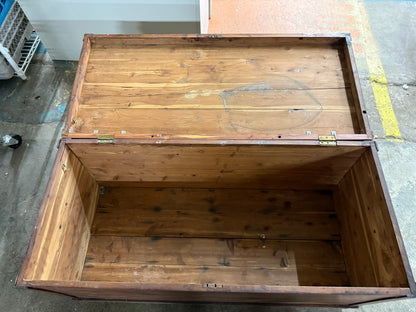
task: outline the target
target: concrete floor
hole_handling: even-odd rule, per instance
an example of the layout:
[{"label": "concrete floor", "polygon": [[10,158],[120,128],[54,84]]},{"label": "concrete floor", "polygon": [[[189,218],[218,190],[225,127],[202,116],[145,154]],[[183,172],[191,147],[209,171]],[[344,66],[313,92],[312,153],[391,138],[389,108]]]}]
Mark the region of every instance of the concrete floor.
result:
[{"label": "concrete floor", "polygon": [[[384,1],[332,0],[312,1],[300,0],[290,5],[288,1],[267,1],[232,0],[228,1],[213,1],[213,15],[209,32],[237,33],[340,32],[351,32],[361,81],[371,126],[377,138],[380,158],[414,275],[416,272],[416,141],[416,102],[416,1]],[[39,54],[29,70],[26,83],[17,79],[0,82],[0,134],[17,133],[23,135],[24,143],[18,150],[0,147],[0,311],[210,311],[347,311],[348,309],[322,309],[286,307],[260,307],[225,305],[161,304],[79,301],[62,296],[37,291],[15,288],[14,283],[21,266],[51,170],[55,156],[76,67],[73,62],[51,62],[46,54]],[[376,57],[371,53],[377,53],[384,67],[389,94],[404,142],[388,141],[376,106],[370,81],[369,58]],[[391,302],[365,305],[359,309],[365,311],[416,311],[416,298]],[[408,88],[404,89],[402,84],[407,84]]]}]

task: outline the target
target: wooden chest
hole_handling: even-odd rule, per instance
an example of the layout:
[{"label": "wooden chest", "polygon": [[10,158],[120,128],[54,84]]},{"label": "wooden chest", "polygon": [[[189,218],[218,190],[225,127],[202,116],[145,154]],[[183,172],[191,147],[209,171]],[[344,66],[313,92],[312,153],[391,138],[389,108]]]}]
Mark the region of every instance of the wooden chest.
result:
[{"label": "wooden chest", "polygon": [[367,121],[349,36],[260,36],[86,35],[71,100],[68,118],[53,171],[17,284],[83,298],[115,300],[253,303],[318,306],[352,306],[366,302],[411,296],[416,289]]}]

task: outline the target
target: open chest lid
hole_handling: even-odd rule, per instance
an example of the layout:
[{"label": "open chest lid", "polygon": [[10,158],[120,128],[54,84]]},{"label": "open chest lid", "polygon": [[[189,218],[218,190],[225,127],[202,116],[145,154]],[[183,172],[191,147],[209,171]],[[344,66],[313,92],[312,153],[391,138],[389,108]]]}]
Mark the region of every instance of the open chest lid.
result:
[{"label": "open chest lid", "polygon": [[68,117],[63,136],[70,138],[183,139],[254,140],[316,140],[321,136],[334,137],[338,140],[368,140],[372,138],[363,106],[362,97],[350,41],[349,35],[329,35],[307,36],[302,35],[266,36],[235,35],[229,36],[205,35],[94,35],[86,34],[72,94]]}]

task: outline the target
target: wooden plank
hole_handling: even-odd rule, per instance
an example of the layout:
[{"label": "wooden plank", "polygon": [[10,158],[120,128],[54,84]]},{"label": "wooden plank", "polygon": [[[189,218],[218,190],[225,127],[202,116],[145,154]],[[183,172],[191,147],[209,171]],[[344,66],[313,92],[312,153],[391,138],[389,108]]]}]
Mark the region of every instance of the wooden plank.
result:
[{"label": "wooden plank", "polygon": [[409,295],[409,288],[371,288],[343,287],[297,286],[270,286],[266,285],[240,286],[230,286],[226,285],[222,288],[210,289],[201,287],[201,285],[125,283],[80,281],[74,282],[48,281],[30,281],[29,287],[65,294],[80,298],[116,300],[128,300],[156,302],[208,302],[273,304],[286,305],[329,306],[335,307],[355,305],[361,303],[405,297]]},{"label": "wooden plank", "polygon": [[332,285],[337,286],[348,285],[340,244],[336,241],[269,241],[263,242],[259,240],[224,239],[166,238],[155,240],[151,238],[136,237],[92,236],[83,271],[82,280],[95,281],[112,281],[135,282],[202,284],[207,282],[234,285]]},{"label": "wooden plank", "polygon": [[170,44],[177,45],[178,43],[186,45],[193,45],[197,44],[209,46],[213,45],[229,47],[231,42],[233,46],[247,47],[252,45],[257,46],[273,46],[286,45],[315,46],[330,45],[334,46],[341,45],[345,40],[345,34],[323,34],[318,35],[296,34],[275,34],[271,35],[257,34],[255,36],[246,34],[236,35],[230,35],[216,34],[212,35],[176,34],[148,35],[144,34],[136,35],[106,35],[88,34],[89,38],[96,48],[134,47],[146,45],[152,46],[159,45],[168,45]]},{"label": "wooden plank", "polygon": [[349,85],[344,79],[343,72],[337,50],[329,46],[315,48],[311,47],[302,48],[296,47],[279,47],[273,46],[266,48],[256,47],[245,49],[238,47],[200,47],[196,45],[188,48],[182,48],[181,45],[169,46],[164,45],[153,47],[106,49],[94,49],[89,62],[85,82],[137,83],[141,82],[152,83],[171,82],[202,83],[207,82],[236,83],[244,83],[248,85],[263,82],[274,82],[286,87],[294,86],[304,88],[342,88]]},{"label": "wooden plank", "polygon": [[[90,228],[97,198],[98,186],[73,153],[61,145],[62,153],[59,157],[51,181],[54,185],[47,194],[41,208],[40,219],[36,233],[36,238],[30,251],[27,256],[28,260],[22,279],[78,280],[80,277],[90,235]],[[66,169],[61,169],[64,164]]]},{"label": "wooden plank", "polygon": [[104,194],[100,196],[92,230],[95,235],[155,236],[186,237],[198,237],[231,238],[235,237],[256,238],[263,236],[267,239],[339,239],[339,234],[337,220],[332,204],[331,192],[305,191],[245,190],[226,189],[127,188],[107,188]]},{"label": "wooden plank", "polygon": [[[76,155],[69,151],[68,147],[65,148],[68,150],[69,155],[67,163],[65,164],[66,168],[65,170],[71,171],[71,167],[74,168],[72,173],[75,184],[75,188],[73,191],[75,197],[79,197],[82,210],[87,222],[89,229],[91,229],[98,201],[99,196],[98,191],[99,185],[94,179],[89,172],[88,168],[85,167],[76,156]],[[64,192],[68,192],[70,195],[70,191],[64,186]],[[82,214],[78,217],[82,218]],[[70,206],[69,203],[66,207]]]},{"label": "wooden plank", "polygon": [[233,239],[171,238],[138,237],[128,236],[114,236],[92,235],[89,244],[85,266],[99,264],[112,263],[146,265],[156,264],[161,265],[221,266],[264,268],[287,267],[295,266],[304,267],[335,268],[340,271],[345,270],[340,241],[288,240]]},{"label": "wooden plank", "polygon": [[352,179],[350,175],[346,175],[340,183],[338,191],[334,193],[335,205],[338,217],[340,221],[340,228],[342,240],[342,244],[348,275],[353,286],[360,286],[364,287],[379,286],[375,273],[373,269],[371,256],[360,214],[355,207],[360,205],[354,191]]},{"label": "wooden plank", "polygon": [[343,243],[347,268],[350,273],[351,283],[355,286],[404,287],[409,285],[404,269],[402,260],[395,236],[391,221],[375,164],[370,150],[367,150],[355,164],[340,184],[340,200],[343,204],[338,211],[341,219]]},{"label": "wooden plank", "polygon": [[[260,135],[252,136],[248,135],[216,137],[200,135],[178,136],[168,136],[163,134],[159,136],[149,135],[135,135],[128,138],[123,134],[118,135],[114,135],[112,140],[114,144],[126,144],[147,145],[152,144],[175,145],[181,144],[186,146],[191,145],[202,145],[206,146],[221,145],[227,145],[250,146],[258,145],[267,146],[291,146],[295,145],[304,146],[317,146],[321,145],[317,134],[292,135]],[[344,147],[366,147],[372,144],[366,134],[356,135],[344,135],[335,135],[337,146]],[[77,134],[70,138],[65,138],[66,144],[88,144],[97,144],[97,140],[100,135],[96,133],[84,136]]]},{"label": "wooden plank", "polygon": [[318,89],[314,90],[278,89],[268,83],[262,83],[249,87],[245,84],[191,84],[187,83],[181,84],[152,84],[140,83],[136,84],[94,83],[85,83],[83,91],[83,96],[80,102],[83,108],[94,108],[99,109],[115,107],[129,109],[218,109],[237,110],[294,110],[331,110],[350,111],[347,98],[347,89]]},{"label": "wooden plank", "polygon": [[[111,264],[106,264],[102,265],[97,265],[92,268],[84,268],[83,280],[119,282],[150,283],[168,283],[171,281],[176,283],[191,284],[200,284],[214,282],[220,284],[231,282],[237,285],[283,285],[294,286],[299,285],[298,274],[304,274],[302,267],[298,269],[294,268],[289,269],[285,268],[263,269],[244,267],[235,268],[233,267],[208,266],[200,267],[193,266],[157,265]],[[344,286],[348,285],[348,281],[345,272],[341,272],[334,269],[324,269],[316,268],[313,270],[307,270],[306,278],[301,285],[330,286]],[[324,275],[325,279],[321,280]]]},{"label": "wooden plank", "polygon": [[255,188],[270,187],[293,188],[318,188],[323,186],[336,185],[365,149],[360,146],[339,146],[333,147],[284,145],[286,146],[227,145],[223,146],[189,145],[127,144],[108,144],[100,145],[87,143],[83,144],[70,143],[69,146],[72,150],[88,169],[97,181],[185,183],[192,185],[201,183],[207,187],[241,186]]},{"label": "wooden plank", "polygon": [[378,157],[378,151],[374,142],[371,142],[370,148],[371,152],[368,156],[369,161],[374,162],[374,170],[376,175],[379,179],[381,188],[385,199],[389,218],[392,224],[393,229],[402,261],[406,276],[409,289],[413,297],[416,293],[416,284],[405,248],[404,244],[399,228],[398,222],[395,213],[393,205],[390,197],[385,178],[383,173],[380,161]]},{"label": "wooden plank", "polygon": [[366,109],[358,72],[352,46],[351,39],[349,36],[345,38],[346,43],[342,49],[342,53],[340,53],[341,62],[347,66],[348,70],[345,71],[351,86],[351,94],[353,98],[352,102],[355,108],[356,112],[362,112],[357,114],[356,114],[358,125],[360,129],[361,133],[367,133],[368,137],[372,139],[373,135],[369,125],[368,117]]},{"label": "wooden plank", "polygon": [[[334,186],[329,184],[308,184],[304,183],[300,184],[296,184],[293,180],[289,181],[285,184],[280,180],[279,183],[268,184],[268,180],[252,186],[241,181],[236,181],[231,183],[221,184],[219,185],[212,182],[188,182],[190,181],[175,182],[155,181],[151,182],[129,181],[123,181],[111,180],[109,181],[100,181],[99,184],[105,187],[120,187],[143,188],[168,188],[211,189],[215,188],[222,189],[260,190],[277,190],[275,189],[284,190],[292,190],[296,188],[298,190],[310,190],[315,191],[318,189],[332,190]],[[302,177],[298,174],[295,178],[301,181]],[[270,178],[270,183],[272,183],[274,180]],[[286,176],[281,178],[286,179]]]},{"label": "wooden plank", "polygon": [[91,43],[87,34],[84,37],[83,44],[76,74],[71,95],[68,111],[66,123],[63,133],[64,136],[69,133],[70,128],[72,124],[72,120],[76,118],[78,112],[79,106],[79,101],[81,97],[84,82],[91,50]]},{"label": "wooden plank", "polygon": [[[253,39],[244,41],[220,41],[208,43],[184,43],[184,41],[175,40],[171,42],[162,41],[157,45],[145,40],[141,43],[137,43],[128,45],[111,41],[104,45],[93,44],[92,48],[92,52],[90,56],[91,60],[122,60],[140,61],[144,64],[148,64],[157,63],[156,59],[150,56],[160,54],[161,59],[176,64],[176,60],[183,58],[185,62],[198,61],[203,61],[206,59],[232,61],[236,61],[248,59],[256,59],[260,61],[279,62],[285,63],[291,58],[301,61],[304,59],[317,58],[322,59],[323,63],[333,65],[341,65],[338,54],[339,47],[330,45],[324,43],[316,45],[302,44],[293,43],[279,44],[271,42],[266,42],[262,43],[265,39]],[[138,57],[137,52],[138,50],[143,57]],[[195,55],[196,51],[200,55]]]},{"label": "wooden plank", "polygon": [[[306,61],[309,59],[315,60],[319,59],[325,67],[343,68],[338,55],[339,48],[333,46],[322,44],[318,46],[302,45],[271,45],[263,46],[248,43],[248,46],[242,47],[228,42],[223,45],[213,44],[207,45],[195,44],[189,45],[176,41],[176,43],[170,44],[151,45],[151,44],[136,45],[132,47],[114,46],[102,47],[94,45],[90,57],[90,66],[104,67],[105,61],[112,62],[116,65],[126,68],[128,63],[131,63],[133,69],[160,68],[166,65],[168,66],[173,65],[177,66],[181,64],[189,66],[193,64],[207,64],[211,61],[215,63],[222,61],[224,62],[219,64],[227,67],[233,65],[243,66],[248,65],[252,68],[254,63],[258,65],[290,65],[290,60],[294,60],[302,64],[319,67],[319,64],[312,64]],[[111,71],[111,68],[101,68],[105,71]],[[159,61],[166,61],[166,63],[160,63]],[[235,69],[229,69],[235,72]],[[292,62],[292,66],[296,65]]]},{"label": "wooden plank", "polygon": [[363,155],[352,169],[353,180],[360,200],[365,231],[371,245],[369,245],[373,261],[374,269],[378,278],[380,286],[389,287],[397,287],[408,286],[407,280],[391,221],[382,189],[381,190],[380,179],[377,173],[374,162],[372,159],[370,151],[366,151]]},{"label": "wooden plank", "polygon": [[205,110],[201,109],[187,110],[176,109],[162,110],[147,109],[133,110],[116,108],[112,109],[108,108],[101,109],[89,108],[84,108],[79,111],[76,123],[73,127],[73,132],[91,134],[96,130],[100,133],[109,134],[118,134],[124,131],[128,134],[159,135],[207,135],[214,136],[247,134],[245,135],[286,133],[295,134],[304,134],[308,131],[322,135],[331,135],[331,130],[343,134],[354,133],[353,124],[349,112],[342,111],[306,110],[234,110],[217,109],[213,110]]},{"label": "wooden plank", "polygon": [[65,148],[65,143],[61,141],[59,147],[53,169],[43,199],[42,205],[39,212],[34,229],[33,229],[28,249],[20,272],[17,279],[17,284],[22,285],[26,283],[26,280],[33,280],[34,271],[36,270],[35,264],[31,258],[36,256],[39,251],[34,248],[36,241],[38,245],[40,238],[36,238],[40,230],[40,226],[44,221],[44,213],[51,214],[51,204],[55,199],[57,190],[64,175],[62,173],[62,163],[66,161],[68,158],[67,150]]}]

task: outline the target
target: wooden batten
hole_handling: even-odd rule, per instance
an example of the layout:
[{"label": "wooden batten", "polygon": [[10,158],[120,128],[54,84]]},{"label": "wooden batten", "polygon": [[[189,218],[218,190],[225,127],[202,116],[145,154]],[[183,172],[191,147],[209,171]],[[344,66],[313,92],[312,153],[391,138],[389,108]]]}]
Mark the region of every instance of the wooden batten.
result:
[{"label": "wooden batten", "polygon": [[72,125],[76,123],[76,120],[79,106],[79,102],[82,92],[89,56],[91,49],[91,42],[88,35],[84,35],[84,39],[77,71],[74,82],[73,87],[71,94],[70,103],[67,116],[66,124],[62,134],[65,138],[70,133]]},{"label": "wooden batten", "polygon": [[356,114],[358,116],[357,120],[359,129],[361,133],[366,133],[370,139],[374,137],[370,129],[368,120],[367,113],[365,106],[357,68],[354,55],[350,36],[346,36],[346,43],[340,52],[342,61],[348,69],[344,73],[348,80],[351,84],[351,92],[350,94],[353,98],[354,108],[356,112],[361,112]]},{"label": "wooden batten", "polygon": [[220,292],[218,289],[202,288],[198,285],[187,285],[175,284],[164,286],[162,290],[159,284],[136,283],[92,282],[69,282],[65,283],[54,281],[33,281],[31,287],[61,294],[67,294],[76,298],[88,298],[92,299],[103,298],[112,298],[112,300],[129,301],[164,302],[197,302],[255,304],[260,304],[308,306],[356,307],[357,303],[372,303],[376,301],[392,300],[410,295],[408,288],[362,288],[354,287],[284,286],[224,286]]}]

